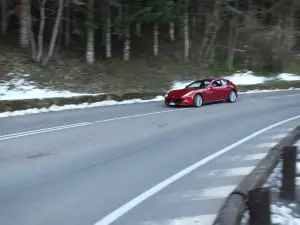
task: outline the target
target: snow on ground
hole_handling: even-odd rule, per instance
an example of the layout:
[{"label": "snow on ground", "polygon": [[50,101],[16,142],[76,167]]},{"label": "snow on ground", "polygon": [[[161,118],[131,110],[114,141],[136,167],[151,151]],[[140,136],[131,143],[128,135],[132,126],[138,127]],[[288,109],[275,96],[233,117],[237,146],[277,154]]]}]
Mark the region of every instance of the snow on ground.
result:
[{"label": "snow on ground", "polygon": [[238,85],[249,85],[260,84],[265,82],[271,79],[263,76],[256,76],[250,71],[246,71],[248,72],[240,73],[236,73],[230,76],[225,76],[224,78],[229,80]]},{"label": "snow on ground", "polygon": [[[19,73],[12,73],[8,75],[11,79],[8,81],[0,81],[0,100],[32,99],[35,98],[39,99],[61,97],[59,98],[64,98],[78,96],[94,95],[96,94],[80,93],[75,93],[68,91],[58,91],[49,89],[41,88],[34,82],[28,80],[29,74],[25,74],[23,71]],[[30,109],[11,112],[6,112],[0,113],[0,118],[3,117],[15,116],[55,111],[59,111],[71,109],[78,109],[95,107],[113,105],[140,103],[159,101],[163,101],[164,97],[162,96],[157,96],[156,98],[149,100],[133,99],[119,102],[111,100],[103,101],[90,104],[86,103],[61,106],[54,105],[48,108],[37,109],[37,108]],[[253,84],[259,84],[273,79],[291,81],[300,80],[300,76],[292,74],[284,73],[280,74],[275,77],[268,78],[260,76],[255,76],[252,72],[248,71],[241,73],[236,73],[231,76],[223,77],[231,80],[238,85]],[[185,88],[184,87],[194,81],[187,81],[183,82],[175,81],[170,90]],[[239,93],[240,94],[249,94],[265,92],[285,91],[288,89],[277,89],[273,90],[255,90]],[[300,90],[291,87],[289,90]]]},{"label": "snow on ground", "polygon": [[234,83],[238,85],[249,85],[260,84],[269,81],[277,80],[284,81],[300,81],[300,76],[293,74],[287,73],[283,73],[279,74],[276,76],[269,77],[259,76],[254,75],[254,73],[250,71],[245,71],[247,72],[234,73],[234,74],[230,76],[226,76],[223,78],[230,80]]},{"label": "snow on ground", "polygon": [[298,76],[294,74],[286,73],[281,73],[283,74],[280,74],[276,77],[280,80],[287,81],[300,81],[300,76]]},{"label": "snow on ground", "polygon": [[[271,204],[271,221],[272,225],[300,225],[300,215],[295,211],[298,211],[299,207],[294,203],[287,203],[279,201],[275,203]],[[280,188],[282,184],[282,168],[283,164],[281,160],[270,175],[267,181],[264,185],[263,187],[269,187],[272,194],[278,195],[280,191]],[[241,224],[243,225],[247,225],[249,223],[247,223],[249,219],[249,213],[250,212],[246,211],[242,220]],[[300,177],[296,177],[296,186],[300,188]],[[298,162],[297,164],[297,171],[299,171],[300,169],[300,165]],[[300,142],[299,140],[296,144],[300,149]],[[298,157],[300,160],[300,156],[298,153]]]},{"label": "snow on ground", "polygon": [[[283,81],[300,81],[300,76],[293,74],[287,73],[283,73],[279,74],[276,76],[267,77],[254,75],[254,73],[250,71],[245,71],[247,72],[237,72],[230,76],[224,76],[223,78],[230,80],[234,83],[238,85],[251,85],[260,84],[264,83],[268,81],[278,80]],[[184,88],[187,85],[193,82],[194,81],[174,81],[171,90]],[[259,90],[255,90],[256,93]]]},{"label": "snow on ground", "polygon": [[8,81],[1,81],[0,79],[0,100],[10,100],[25,99],[29,99],[38,98],[36,99],[53,98],[57,97],[64,98],[72,97],[77,96],[90,95],[92,94],[79,93],[75,93],[68,91],[58,91],[47,89],[39,88],[35,82],[26,80],[26,76],[27,77],[31,76],[28,74],[11,74],[11,79]]}]

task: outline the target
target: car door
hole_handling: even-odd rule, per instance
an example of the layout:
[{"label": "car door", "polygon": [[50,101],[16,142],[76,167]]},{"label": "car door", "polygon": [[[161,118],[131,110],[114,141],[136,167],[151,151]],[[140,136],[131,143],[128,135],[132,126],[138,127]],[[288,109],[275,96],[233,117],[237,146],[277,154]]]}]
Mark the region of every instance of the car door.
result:
[{"label": "car door", "polygon": [[222,100],[222,84],[220,80],[216,80],[212,82],[210,89],[211,92],[210,97],[210,101],[217,101]]},{"label": "car door", "polygon": [[224,79],[221,79],[222,88],[220,88],[220,94],[221,100],[226,100],[228,98],[230,90],[231,90],[230,86],[228,85],[228,81]]},{"label": "car door", "polygon": [[215,96],[215,90],[213,88],[212,83],[208,82],[206,85],[206,89],[202,92],[204,102],[210,102],[214,101],[215,97],[214,94]]}]

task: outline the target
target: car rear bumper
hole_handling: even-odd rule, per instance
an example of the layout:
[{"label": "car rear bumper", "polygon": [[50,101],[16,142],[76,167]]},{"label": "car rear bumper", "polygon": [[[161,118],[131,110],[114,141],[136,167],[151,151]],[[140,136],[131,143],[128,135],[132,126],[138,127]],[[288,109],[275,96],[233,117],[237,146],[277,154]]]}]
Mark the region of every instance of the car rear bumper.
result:
[{"label": "car rear bumper", "polygon": [[170,106],[189,106],[193,105],[193,99],[189,97],[185,97],[187,98],[165,98],[165,105]]}]

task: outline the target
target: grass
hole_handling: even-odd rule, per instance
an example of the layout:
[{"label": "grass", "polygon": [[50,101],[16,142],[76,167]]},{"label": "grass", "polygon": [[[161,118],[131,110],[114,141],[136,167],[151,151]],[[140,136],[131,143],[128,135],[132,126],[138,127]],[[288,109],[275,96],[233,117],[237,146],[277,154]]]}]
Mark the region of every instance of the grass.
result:
[{"label": "grass", "polygon": [[[160,93],[170,89],[173,81],[180,81],[193,80],[208,77],[214,77],[230,75],[230,72],[226,70],[226,63],[225,56],[218,56],[215,65],[199,64],[199,62],[193,62],[183,63],[178,54],[178,52],[167,55],[162,52],[160,56],[155,58],[151,57],[151,52],[140,57],[134,56],[127,62],[115,57],[111,59],[105,60],[98,57],[94,66],[90,66],[86,65],[83,51],[66,50],[59,55],[46,67],[42,67],[28,60],[27,53],[21,49],[13,47],[19,44],[10,42],[6,39],[0,38],[0,80],[10,79],[6,74],[10,72],[17,72],[23,70],[32,76],[25,78],[30,81],[34,81],[40,88],[48,88],[58,90],[69,90],[74,92],[91,93],[146,93]],[[299,82],[274,82],[276,81],[258,85],[240,86],[240,91],[258,89],[287,88],[292,86],[299,87]],[[295,61],[292,63],[288,72],[295,70],[300,71],[300,64]],[[169,46],[172,53],[174,47]]]},{"label": "grass", "polygon": [[[99,102],[107,100],[112,100],[119,101],[135,99],[140,99],[147,100],[152,99],[159,95],[163,95],[167,92],[159,91],[161,92],[147,92],[149,93],[142,92],[113,94],[105,94],[93,96],[82,96],[67,98],[60,98],[36,99],[20,100],[4,101],[0,101],[0,113],[9,111],[24,110],[34,108],[48,108],[54,105],[61,106],[71,104],[92,103]],[[262,90],[283,89],[287,89],[292,87],[296,88],[300,88],[300,81],[294,82],[282,82],[271,82],[263,84],[255,85],[244,85],[238,87],[240,92],[248,91],[253,90]]]}]

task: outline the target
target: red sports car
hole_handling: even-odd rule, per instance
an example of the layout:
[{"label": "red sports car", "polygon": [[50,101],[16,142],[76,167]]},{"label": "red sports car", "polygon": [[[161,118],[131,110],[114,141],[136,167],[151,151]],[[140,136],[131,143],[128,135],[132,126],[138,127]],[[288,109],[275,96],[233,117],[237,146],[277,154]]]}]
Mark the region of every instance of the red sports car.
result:
[{"label": "red sports car", "polygon": [[215,79],[212,78],[208,79],[203,79],[195,81],[185,87],[184,89],[174,90],[171,91],[165,95],[165,104],[168,106],[190,106],[199,107],[203,104],[212,102],[225,101],[232,103],[236,101],[238,95],[237,86],[230,81],[226,79]]}]

